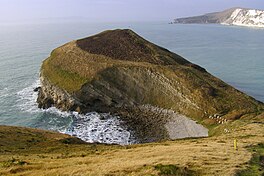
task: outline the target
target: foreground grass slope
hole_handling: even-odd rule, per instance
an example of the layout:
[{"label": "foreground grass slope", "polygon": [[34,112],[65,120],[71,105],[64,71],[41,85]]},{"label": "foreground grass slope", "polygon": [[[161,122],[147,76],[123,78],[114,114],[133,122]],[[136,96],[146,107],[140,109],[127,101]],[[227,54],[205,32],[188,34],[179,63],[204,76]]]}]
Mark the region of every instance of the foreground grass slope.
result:
[{"label": "foreground grass slope", "polygon": [[[215,136],[207,138],[182,140],[126,146],[94,144],[88,144],[70,136],[47,131],[17,127],[0,126],[0,175],[178,175],[255,175],[259,175],[263,174],[264,168],[263,164],[264,150],[263,146],[264,142],[264,113],[255,117],[241,119],[215,128],[218,132]],[[234,138],[238,140],[238,150],[234,150],[233,143]],[[230,132],[224,132],[226,128]]]}]

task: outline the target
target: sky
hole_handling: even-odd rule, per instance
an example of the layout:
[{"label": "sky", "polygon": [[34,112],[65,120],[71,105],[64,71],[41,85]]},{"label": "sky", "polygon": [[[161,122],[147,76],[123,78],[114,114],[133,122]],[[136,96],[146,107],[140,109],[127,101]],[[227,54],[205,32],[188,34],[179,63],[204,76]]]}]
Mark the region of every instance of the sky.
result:
[{"label": "sky", "polygon": [[10,22],[42,19],[77,18],[83,18],[92,22],[111,22],[144,21],[170,21],[176,18],[203,14],[205,13],[219,11],[229,8],[236,7],[244,7],[249,8],[264,9],[264,0],[0,0],[0,22]]}]

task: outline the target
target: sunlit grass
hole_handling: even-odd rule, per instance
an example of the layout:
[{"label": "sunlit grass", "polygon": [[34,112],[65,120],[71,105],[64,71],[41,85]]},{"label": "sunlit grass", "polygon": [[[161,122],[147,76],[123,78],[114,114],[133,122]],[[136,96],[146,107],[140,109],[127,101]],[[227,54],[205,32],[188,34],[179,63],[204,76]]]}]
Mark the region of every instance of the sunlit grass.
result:
[{"label": "sunlit grass", "polygon": [[[0,126],[0,175],[101,175],[161,175],[181,173],[196,175],[233,175],[237,173],[241,175],[251,173],[262,174],[262,164],[263,148],[264,139],[263,134],[264,127],[262,115],[252,121],[236,122],[229,124],[230,133],[220,133],[216,136],[205,138],[188,139],[124,146],[115,145],[87,144],[69,136],[52,132],[16,127],[6,127]],[[234,150],[233,141],[235,138],[238,142],[238,150]],[[217,128],[220,132],[223,128]]]}]

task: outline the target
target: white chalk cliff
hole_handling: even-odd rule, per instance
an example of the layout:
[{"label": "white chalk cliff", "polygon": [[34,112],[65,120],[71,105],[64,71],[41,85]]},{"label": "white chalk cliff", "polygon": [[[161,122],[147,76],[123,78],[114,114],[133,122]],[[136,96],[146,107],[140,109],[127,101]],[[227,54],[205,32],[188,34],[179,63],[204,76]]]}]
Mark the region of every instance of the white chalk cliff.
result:
[{"label": "white chalk cliff", "polygon": [[243,26],[256,27],[264,27],[264,12],[263,10],[245,9],[238,8],[234,10],[232,14],[226,21],[222,22],[222,24],[233,25]]},{"label": "white chalk cliff", "polygon": [[221,12],[219,12],[209,13],[204,15],[191,17],[173,19],[175,20],[171,23],[194,24],[216,24],[233,25],[242,26],[253,27],[257,27],[264,28],[264,10],[249,9],[243,8],[231,8],[233,9],[228,9]]}]

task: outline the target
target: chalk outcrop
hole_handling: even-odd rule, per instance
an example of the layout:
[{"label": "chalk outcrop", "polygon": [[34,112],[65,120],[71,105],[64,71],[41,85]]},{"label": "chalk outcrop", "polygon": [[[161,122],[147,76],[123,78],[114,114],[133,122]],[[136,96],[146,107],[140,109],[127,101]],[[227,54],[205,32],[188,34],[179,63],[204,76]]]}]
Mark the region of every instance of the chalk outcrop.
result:
[{"label": "chalk outcrop", "polygon": [[221,12],[209,13],[204,15],[192,17],[183,18],[179,18],[174,20],[173,23],[192,24],[192,23],[201,24],[212,24],[217,23],[215,24],[234,25],[239,26],[256,27],[263,28],[264,26],[264,11],[262,10],[251,9],[241,8],[233,8]]}]

